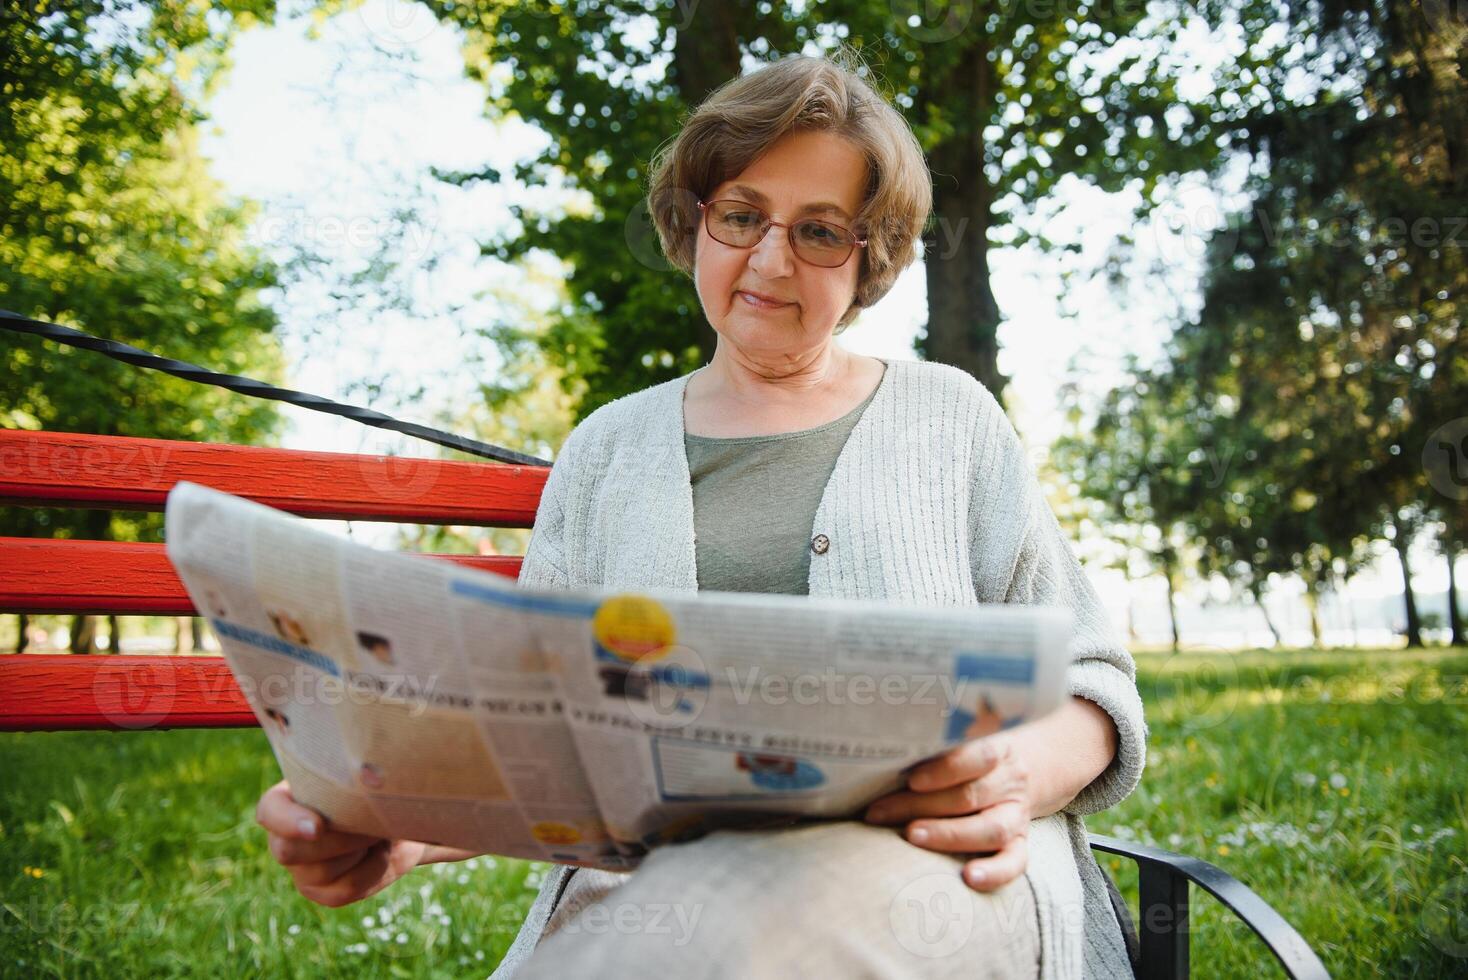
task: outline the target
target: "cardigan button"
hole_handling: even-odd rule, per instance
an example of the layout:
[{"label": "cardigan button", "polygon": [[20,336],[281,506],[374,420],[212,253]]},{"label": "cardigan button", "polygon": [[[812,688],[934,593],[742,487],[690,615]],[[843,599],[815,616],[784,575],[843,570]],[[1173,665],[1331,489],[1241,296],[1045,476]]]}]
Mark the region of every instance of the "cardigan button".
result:
[{"label": "cardigan button", "polygon": [[811,545],[812,551],[817,554],[823,554],[827,552],[830,542],[828,537],[824,534],[817,534],[812,540]]}]

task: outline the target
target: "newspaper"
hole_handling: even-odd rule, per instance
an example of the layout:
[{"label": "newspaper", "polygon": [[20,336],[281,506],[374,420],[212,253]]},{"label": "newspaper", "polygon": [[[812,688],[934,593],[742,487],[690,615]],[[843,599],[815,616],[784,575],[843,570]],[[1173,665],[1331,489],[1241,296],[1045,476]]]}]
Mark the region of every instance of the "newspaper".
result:
[{"label": "newspaper", "polygon": [[275,509],[194,484],[179,482],[166,501],[167,554],[201,615],[209,619],[239,686],[260,720],[295,798],[341,829],[516,857],[616,870],[632,869],[651,848],[725,827],[769,826],[798,819],[856,817],[871,800],[900,788],[913,766],[963,740],[1033,720],[1063,703],[1072,623],[1068,610],[1020,605],[922,606],[800,596],[718,592],[553,591],[525,588],[503,576],[354,543]]}]

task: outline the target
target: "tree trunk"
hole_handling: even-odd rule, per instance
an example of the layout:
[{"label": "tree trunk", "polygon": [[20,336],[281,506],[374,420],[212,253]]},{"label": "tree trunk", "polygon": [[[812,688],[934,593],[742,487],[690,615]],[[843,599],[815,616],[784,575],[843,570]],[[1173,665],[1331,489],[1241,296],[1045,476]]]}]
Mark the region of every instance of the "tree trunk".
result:
[{"label": "tree trunk", "polygon": [[29,617],[23,613],[17,616],[18,624],[18,630],[15,653],[20,654],[26,651],[28,644]]},{"label": "tree trunk", "polygon": [[191,625],[192,617],[175,617],[174,621],[175,639],[175,654],[188,654],[194,652],[196,648],[192,642],[193,638]]},{"label": "tree trunk", "polygon": [[121,632],[120,623],[118,617],[114,615],[107,616],[109,633],[108,650],[110,653],[117,654],[121,652]]},{"label": "tree trunk", "polygon": [[[87,654],[94,653],[96,649],[97,616],[73,616],[71,620],[71,636],[70,649],[72,653]],[[86,540],[101,541],[110,539],[111,512],[107,510],[88,510],[81,524],[79,537]]]},{"label": "tree trunk", "polygon": [[199,617],[194,617],[190,619],[190,628],[192,643],[192,648],[195,653],[204,651],[204,637],[203,620]]},{"label": "tree trunk", "polygon": [[[675,30],[674,53],[669,75],[685,104],[691,109],[697,106],[717,87],[741,74],[740,27],[753,23],[752,0],[727,0],[697,8],[697,19]],[[696,316],[697,328],[696,339],[702,361],[706,363],[713,357],[718,336],[705,316]]]},{"label": "tree trunk", "polygon": [[1133,580],[1129,570],[1123,561],[1123,572],[1127,595],[1126,610],[1126,627],[1128,639],[1131,646],[1135,647],[1138,641],[1132,592]]},{"label": "tree trunk", "polygon": [[1448,620],[1451,632],[1451,644],[1456,647],[1465,645],[1462,617],[1459,609],[1455,566],[1457,558],[1456,542],[1450,537],[1446,537],[1443,543],[1446,556],[1448,573],[1447,601],[1448,605]]},{"label": "tree trunk", "polygon": [[96,632],[96,617],[90,616],[72,616],[71,621],[70,652],[74,654],[90,654],[94,652]]},{"label": "tree trunk", "polygon": [[1313,646],[1318,650],[1324,648],[1322,630],[1319,617],[1319,602],[1316,583],[1310,581],[1306,581],[1307,589],[1305,596],[1309,615]]},{"label": "tree trunk", "polygon": [[[1355,610],[1355,604],[1349,600],[1348,595],[1346,604],[1350,620],[1352,635],[1352,645],[1358,648],[1361,646],[1358,622]],[[1343,588],[1341,593],[1344,595],[1347,589]],[[1346,580],[1348,585],[1349,579]]]},{"label": "tree trunk", "polygon": [[1180,648],[1180,634],[1176,609],[1174,577],[1173,570],[1171,563],[1166,563],[1164,567],[1164,574],[1167,585],[1168,606],[1172,637],[1172,649],[1175,654]]},{"label": "tree trunk", "polygon": [[1250,586],[1249,590],[1257,605],[1272,635],[1275,648],[1283,645],[1281,633],[1274,623],[1262,599],[1262,590],[1255,584]]},{"label": "tree trunk", "polygon": [[993,113],[994,67],[986,58],[990,47],[982,31],[977,31],[947,77],[929,80],[928,85],[954,91],[970,109],[951,137],[927,153],[933,177],[934,229],[923,238],[929,314],[925,334],[916,345],[922,357],[964,369],[984,385],[999,399],[1008,380],[999,372],[997,330],[1001,317],[991,284],[987,234],[992,221],[994,190],[985,174],[983,126]]},{"label": "tree trunk", "polygon": [[1421,622],[1412,581],[1412,576],[1408,556],[1411,540],[1403,523],[1394,519],[1393,522],[1396,532],[1392,540],[1393,546],[1399,557],[1403,576],[1404,590],[1403,594],[1406,617],[1407,648],[1420,648],[1424,645],[1421,636]]}]

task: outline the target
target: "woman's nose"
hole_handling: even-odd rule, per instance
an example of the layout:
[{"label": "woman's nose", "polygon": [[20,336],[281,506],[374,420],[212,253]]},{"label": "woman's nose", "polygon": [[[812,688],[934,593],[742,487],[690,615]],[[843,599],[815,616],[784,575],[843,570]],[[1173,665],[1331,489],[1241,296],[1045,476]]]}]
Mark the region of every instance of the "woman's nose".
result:
[{"label": "woman's nose", "polygon": [[761,240],[753,247],[749,264],[765,278],[780,278],[793,274],[795,260],[786,229],[772,225]]}]

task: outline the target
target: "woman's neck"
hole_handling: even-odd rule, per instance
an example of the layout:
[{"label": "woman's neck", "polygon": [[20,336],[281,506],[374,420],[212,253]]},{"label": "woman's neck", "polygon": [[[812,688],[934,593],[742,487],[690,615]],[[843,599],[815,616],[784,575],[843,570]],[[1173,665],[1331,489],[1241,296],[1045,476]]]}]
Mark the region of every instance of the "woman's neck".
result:
[{"label": "woman's neck", "polygon": [[[716,359],[690,377],[684,389],[684,424],[686,434],[718,438],[771,435],[814,427],[844,416],[871,395],[880,382],[884,368],[882,362],[833,347],[833,354],[818,364],[813,361],[778,376],[766,371],[728,375],[730,366]],[[737,363],[734,370],[750,370]]]},{"label": "woman's neck", "polygon": [[805,354],[766,359],[750,357],[732,350],[721,339],[709,364],[695,379],[698,397],[715,399],[731,406],[743,405],[764,410],[786,406],[805,406],[826,396],[842,392],[849,386],[856,368],[856,356],[832,343]]}]

